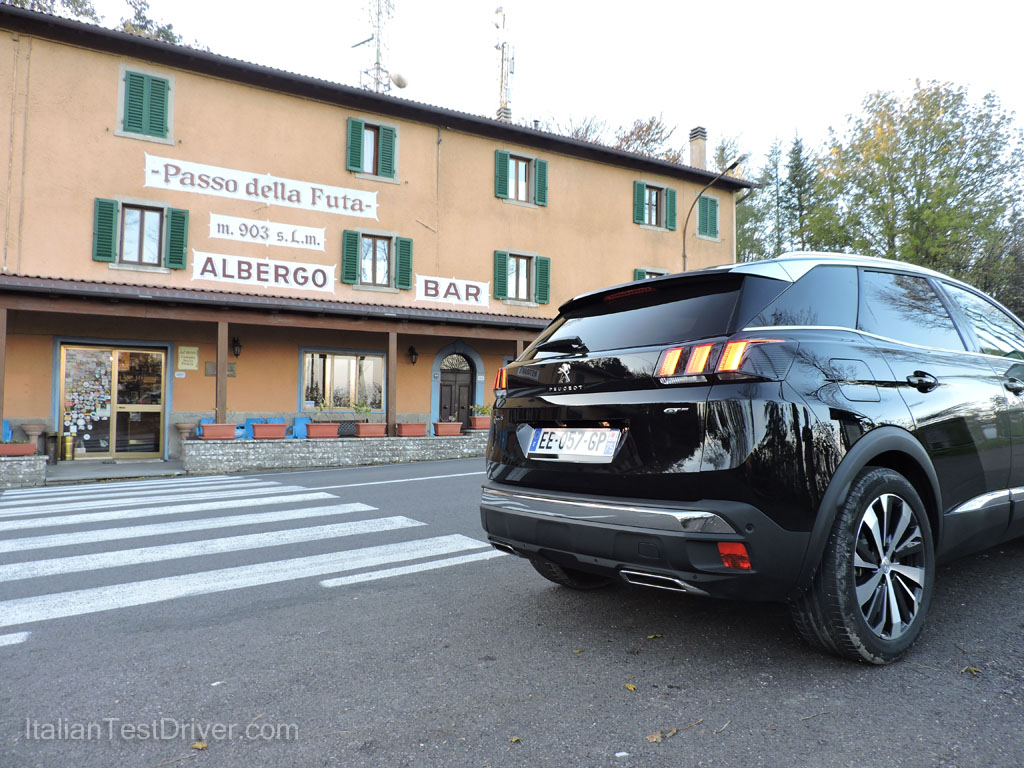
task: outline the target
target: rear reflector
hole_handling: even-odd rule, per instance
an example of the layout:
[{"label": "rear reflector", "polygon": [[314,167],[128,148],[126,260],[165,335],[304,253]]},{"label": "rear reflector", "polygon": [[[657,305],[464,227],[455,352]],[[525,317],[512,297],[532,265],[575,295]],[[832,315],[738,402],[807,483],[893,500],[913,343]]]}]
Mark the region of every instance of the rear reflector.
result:
[{"label": "rear reflector", "polygon": [[747,550],[744,543],[740,542],[719,542],[717,546],[724,566],[732,569],[747,570],[751,570],[752,567]]},{"label": "rear reflector", "polygon": [[678,367],[680,357],[683,351],[682,346],[665,350],[662,354],[658,372],[658,377],[669,377],[674,375]]}]

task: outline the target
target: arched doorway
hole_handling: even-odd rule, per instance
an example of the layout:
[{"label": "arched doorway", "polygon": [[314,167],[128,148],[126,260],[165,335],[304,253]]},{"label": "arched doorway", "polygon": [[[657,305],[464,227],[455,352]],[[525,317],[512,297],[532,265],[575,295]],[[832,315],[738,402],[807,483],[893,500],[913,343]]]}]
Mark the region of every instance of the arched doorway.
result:
[{"label": "arched doorway", "polygon": [[440,388],[439,421],[450,421],[452,416],[463,424],[463,429],[469,429],[470,406],[473,402],[474,373],[472,364],[467,357],[453,352],[442,359],[440,369]]}]

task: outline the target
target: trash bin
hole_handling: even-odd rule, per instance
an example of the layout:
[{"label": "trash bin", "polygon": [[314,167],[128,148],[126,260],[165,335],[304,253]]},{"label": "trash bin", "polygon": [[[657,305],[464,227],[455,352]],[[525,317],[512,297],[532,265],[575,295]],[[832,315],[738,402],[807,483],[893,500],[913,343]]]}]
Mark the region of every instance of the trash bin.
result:
[{"label": "trash bin", "polygon": [[59,433],[55,432],[45,432],[44,438],[45,451],[47,455],[47,463],[50,465],[56,465],[58,460],[58,442]]}]

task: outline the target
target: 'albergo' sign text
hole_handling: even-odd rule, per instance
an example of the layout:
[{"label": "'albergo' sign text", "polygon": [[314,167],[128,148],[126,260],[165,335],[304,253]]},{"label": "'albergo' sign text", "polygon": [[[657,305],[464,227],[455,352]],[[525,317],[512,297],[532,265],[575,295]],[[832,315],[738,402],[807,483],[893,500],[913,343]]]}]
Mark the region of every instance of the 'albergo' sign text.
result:
[{"label": "'albergo' sign text", "polygon": [[146,153],[145,186],[176,191],[197,193],[336,214],[377,219],[377,193],[325,185],[197,163],[154,156]]},{"label": "'albergo' sign text", "polygon": [[284,288],[327,292],[333,294],[335,290],[335,266],[253,258],[201,252],[194,249],[192,262],[193,268],[192,280],[207,280],[268,287],[279,289]]}]

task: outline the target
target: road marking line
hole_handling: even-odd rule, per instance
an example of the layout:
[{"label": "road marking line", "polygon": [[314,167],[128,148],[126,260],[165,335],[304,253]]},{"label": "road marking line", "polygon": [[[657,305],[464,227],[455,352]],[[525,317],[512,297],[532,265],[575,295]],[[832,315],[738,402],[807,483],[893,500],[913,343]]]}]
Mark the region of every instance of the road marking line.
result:
[{"label": "road marking line", "polygon": [[444,479],[478,475],[484,475],[484,471],[473,472],[411,478],[387,480],[324,486],[314,486],[320,489],[330,489],[359,487],[377,485],[385,485],[426,480]]},{"label": "road marking line", "polygon": [[0,626],[11,626],[153,603],[282,582],[383,565],[389,563],[433,557],[486,546],[484,542],[456,534],[409,542],[379,546],[252,565],[215,570],[149,580],[11,600],[0,602]]},{"label": "road marking line", "polygon": [[[197,511],[254,504],[283,503],[297,500],[315,498],[338,498],[331,494],[318,492],[314,495],[278,496],[265,497],[258,495],[268,490],[200,494],[186,494],[142,500],[136,503],[191,501],[233,497],[234,501],[204,502],[198,504],[149,507],[67,515],[55,517],[45,517],[0,521],[0,532],[33,528],[63,526],[118,519],[125,519],[160,514],[164,515],[182,512]],[[310,490],[299,486],[286,487],[270,489],[274,493]],[[104,504],[81,506],[94,509]],[[252,499],[237,499],[241,496],[257,496]],[[110,506],[123,505],[123,502],[117,502]],[[74,510],[76,506],[70,505],[67,510]]]},{"label": "road marking line", "polygon": [[217,482],[231,482],[248,479],[248,476],[216,476],[182,477],[129,481],[85,483],[80,485],[55,485],[32,488],[6,490],[0,493],[0,498],[43,495],[53,492],[73,489],[102,491],[108,489],[117,489],[174,484],[193,484]]},{"label": "road marking line", "polygon": [[[76,493],[60,493],[40,499],[21,499],[4,502],[0,502],[0,506],[4,511],[0,513],[0,517],[10,517],[29,514],[38,514],[41,504],[61,504],[68,505],[76,501],[75,506],[81,507],[83,502],[98,505],[97,497],[102,494],[91,493],[87,495]],[[128,497],[144,498],[174,492],[184,493],[191,490],[206,493],[205,489],[192,486],[181,488],[172,488],[164,487],[148,490],[129,490],[113,491],[102,495],[102,501],[107,502],[107,506],[113,506],[124,503],[121,498]],[[255,481],[228,484],[218,483],[212,486],[218,490],[268,490],[283,487],[279,483]]]},{"label": "road marking line", "polygon": [[393,516],[360,521],[228,537],[198,541],[20,563],[0,566],[0,582],[141,564],[184,558],[286,545],[298,543],[421,526],[427,524],[402,516]]},{"label": "road marking line", "polygon": [[30,636],[31,632],[20,632],[4,635],[0,635],[0,646],[17,644],[25,641]]},{"label": "road marking line", "polygon": [[[103,528],[99,530],[80,530],[70,534],[58,534],[0,541],[0,552],[21,552],[32,549],[47,549],[51,547],[72,547],[76,545],[115,541],[121,539],[138,539],[148,536],[164,536],[214,528],[228,528],[238,525],[257,525],[268,522],[277,522],[335,515],[343,515],[353,512],[374,512],[377,508],[365,504],[353,503],[349,504],[336,504],[329,507],[309,507],[301,509],[287,509],[276,512],[257,512],[250,515],[231,515],[227,517],[210,517],[204,520],[181,520],[177,522],[160,522],[149,525],[132,525],[121,528]],[[325,494],[330,499],[336,498]]]},{"label": "road marking line", "polygon": [[[381,570],[320,581],[320,585],[328,588],[368,581],[376,580],[446,567],[479,560],[483,560],[502,556],[507,554],[499,551],[490,551],[455,557],[418,564]],[[480,546],[486,546],[482,541]]]},{"label": "road marking line", "polygon": [[[125,512],[99,512],[89,515],[79,515],[80,519],[74,522],[103,522],[170,515],[254,507],[266,507],[272,504],[284,504],[292,502],[338,501],[338,497],[327,494],[303,494],[299,496],[269,496],[263,499],[248,499],[229,502],[211,502],[207,504],[184,504],[179,507],[156,507]],[[152,527],[144,525],[135,525],[131,527],[117,528],[106,528],[102,530],[84,530],[63,534],[0,540],[0,552],[15,552],[21,549],[40,549],[46,546],[64,546],[55,545],[25,546],[25,543],[49,541],[57,542],[66,541],[73,545],[88,541],[106,542],[106,537],[98,539],[88,539],[91,535],[102,534],[106,530],[117,530],[126,531]],[[298,516],[316,516],[317,512],[310,512],[307,508],[297,511]],[[204,521],[184,520],[179,523],[165,523],[169,525],[188,525]],[[364,505],[354,505],[362,509],[375,509]],[[283,514],[291,514],[295,510],[285,510]],[[81,537],[82,542],[75,541],[75,537]],[[60,525],[71,525],[67,520]],[[341,507],[352,507],[348,503]],[[151,536],[145,533],[137,536]]]}]

